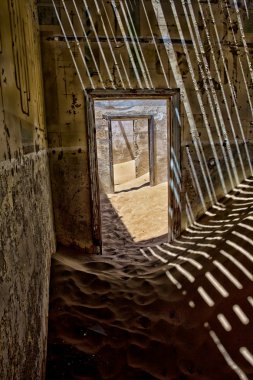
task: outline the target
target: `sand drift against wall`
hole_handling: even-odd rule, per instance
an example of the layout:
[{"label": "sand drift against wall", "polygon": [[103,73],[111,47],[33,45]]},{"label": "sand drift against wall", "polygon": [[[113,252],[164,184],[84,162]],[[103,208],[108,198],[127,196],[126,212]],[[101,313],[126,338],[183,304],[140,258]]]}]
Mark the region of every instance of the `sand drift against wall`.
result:
[{"label": "sand drift against wall", "polygon": [[252,251],[253,241],[250,237],[253,229],[253,180],[249,179],[240,185],[172,244],[160,244],[129,252],[123,249],[101,256],[85,256],[72,251],[61,250],[53,258],[51,286],[51,300],[49,324],[48,379],[125,380],[185,379],[220,380],[253,379],[253,342],[252,327],[253,309],[252,286],[253,277],[252,270]]}]

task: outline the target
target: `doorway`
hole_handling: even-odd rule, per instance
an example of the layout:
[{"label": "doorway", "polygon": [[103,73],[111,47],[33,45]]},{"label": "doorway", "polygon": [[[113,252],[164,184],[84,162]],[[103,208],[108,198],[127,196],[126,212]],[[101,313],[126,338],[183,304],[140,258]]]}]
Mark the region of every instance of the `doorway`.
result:
[{"label": "doorway", "polygon": [[93,226],[93,239],[97,254],[120,248],[140,247],[166,241],[170,241],[180,234],[181,220],[181,199],[180,145],[179,90],[89,90],[87,97],[87,110],[89,154]]},{"label": "doorway", "polygon": [[108,114],[102,116],[108,123],[107,127],[108,131],[109,145],[110,178],[111,180],[110,188],[112,193],[129,190],[146,184],[147,185],[153,186],[155,182],[154,159],[154,115],[144,114],[128,114],[112,115]]}]

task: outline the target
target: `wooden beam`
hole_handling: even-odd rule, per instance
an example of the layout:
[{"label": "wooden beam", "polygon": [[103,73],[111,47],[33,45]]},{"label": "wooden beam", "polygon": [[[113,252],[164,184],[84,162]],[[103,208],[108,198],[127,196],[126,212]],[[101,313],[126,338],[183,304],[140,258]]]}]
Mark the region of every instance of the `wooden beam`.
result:
[{"label": "wooden beam", "polygon": [[109,158],[110,176],[110,189],[111,193],[114,193],[114,176],[113,159],[113,154],[112,137],[112,130],[111,119],[108,119],[108,130],[109,148]]},{"label": "wooden beam", "polygon": [[104,114],[102,115],[103,119],[108,120],[116,121],[119,120],[127,120],[144,119],[148,119],[152,118],[153,114],[123,114],[125,115],[118,114],[120,115],[114,114]]},{"label": "wooden beam", "polygon": [[155,184],[155,166],[154,147],[154,135],[155,137],[154,130],[154,116],[152,116],[149,120],[148,130],[149,148],[149,162],[150,182],[150,186],[154,186]]},{"label": "wooden beam", "polygon": [[164,99],[171,96],[176,95],[181,90],[177,89],[159,89],[155,90],[151,89],[98,89],[86,89],[87,94],[91,95],[94,100],[107,100],[111,98],[114,99],[141,99],[145,98],[150,99]]}]

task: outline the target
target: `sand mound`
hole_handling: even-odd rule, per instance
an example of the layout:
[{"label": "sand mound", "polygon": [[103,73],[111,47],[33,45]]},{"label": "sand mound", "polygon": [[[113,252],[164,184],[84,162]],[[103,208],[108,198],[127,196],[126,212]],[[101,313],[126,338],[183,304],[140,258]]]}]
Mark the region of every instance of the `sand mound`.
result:
[{"label": "sand mound", "polygon": [[86,256],[63,248],[53,257],[51,283],[51,301],[50,306],[47,379],[118,380],[179,380],[183,379],[212,380],[253,379],[253,337],[252,330],[253,308],[252,284],[253,278],[253,237],[253,182],[248,180],[213,208],[200,220],[172,244],[159,244],[129,252],[124,250],[101,256]]}]

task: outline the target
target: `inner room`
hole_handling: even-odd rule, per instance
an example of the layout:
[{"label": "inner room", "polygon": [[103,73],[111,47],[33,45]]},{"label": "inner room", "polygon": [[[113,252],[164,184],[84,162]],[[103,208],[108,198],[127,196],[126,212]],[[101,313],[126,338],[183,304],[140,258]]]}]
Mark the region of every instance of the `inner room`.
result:
[{"label": "inner room", "polygon": [[0,0],[0,380],[253,380],[253,33],[253,0]]},{"label": "inner room", "polygon": [[167,143],[168,127],[168,99],[131,99],[123,99],[101,100],[95,101],[95,117],[97,154],[100,198],[102,240],[103,251],[121,246],[141,246],[154,242],[168,241],[168,147]]}]

